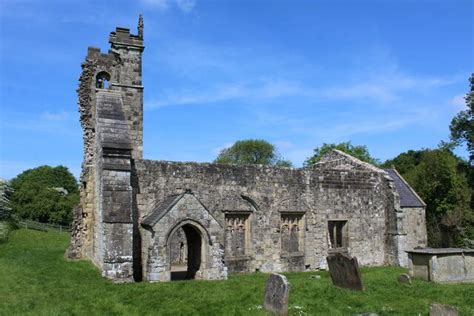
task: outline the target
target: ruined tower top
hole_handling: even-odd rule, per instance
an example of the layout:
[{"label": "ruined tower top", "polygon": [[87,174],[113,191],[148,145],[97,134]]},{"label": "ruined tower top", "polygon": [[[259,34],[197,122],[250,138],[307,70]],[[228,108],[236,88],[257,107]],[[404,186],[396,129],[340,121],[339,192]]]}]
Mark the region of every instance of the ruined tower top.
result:
[{"label": "ruined tower top", "polygon": [[123,117],[128,126],[130,133],[127,142],[131,143],[131,153],[134,160],[142,158],[143,103],[142,62],[142,54],[144,50],[143,33],[143,18],[140,14],[138,22],[138,35],[131,34],[129,28],[117,27],[109,36],[110,49],[105,53],[95,47],[89,47],[85,61],[82,65],[83,70],[80,78],[79,97],[79,107],[81,114],[81,121],[84,131],[86,140],[85,151],[85,157],[86,165],[92,165],[94,160],[96,147],[94,137],[97,128],[96,115],[104,105],[98,103],[112,98],[99,97],[98,94],[109,94],[120,95],[120,99],[115,104],[120,104],[119,112],[123,113]]},{"label": "ruined tower top", "polygon": [[138,28],[138,33],[139,39],[140,37],[143,41],[143,36],[144,28],[143,17],[141,13],[139,16],[138,26],[137,30]]},{"label": "ruined tower top", "polygon": [[144,28],[142,15],[140,15],[138,23],[138,34],[136,35],[130,33],[130,29],[121,27],[117,27],[116,30],[110,33],[109,40],[112,48],[123,48],[121,47],[134,48],[143,51],[144,48],[143,43],[143,28]]}]

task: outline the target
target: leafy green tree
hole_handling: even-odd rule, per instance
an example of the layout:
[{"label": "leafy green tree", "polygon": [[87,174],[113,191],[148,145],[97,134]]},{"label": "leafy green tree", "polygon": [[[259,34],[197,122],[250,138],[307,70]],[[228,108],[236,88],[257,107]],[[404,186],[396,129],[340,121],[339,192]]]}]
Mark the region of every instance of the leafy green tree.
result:
[{"label": "leafy green tree", "polygon": [[320,160],[323,156],[332,150],[336,149],[344,152],[365,162],[375,165],[381,164],[378,159],[372,157],[369,152],[367,147],[362,145],[352,145],[351,142],[341,142],[343,143],[336,144],[332,143],[332,144],[323,143],[323,145],[314,149],[313,156],[307,158],[304,163],[304,166],[308,167],[314,164]]},{"label": "leafy green tree", "polygon": [[0,221],[6,221],[11,219],[11,211],[12,211],[10,203],[10,198],[12,191],[11,187],[8,181],[1,179],[0,180]]},{"label": "leafy green tree", "polygon": [[395,167],[427,204],[426,213],[429,245],[434,247],[469,246],[474,242],[474,218],[470,204],[472,188],[468,185],[468,176],[462,167],[463,161],[448,150],[438,149],[433,150],[425,149],[417,151],[411,150],[385,162],[383,167]]},{"label": "leafy green tree", "polygon": [[13,212],[19,216],[20,218],[65,225],[69,225],[72,221],[72,210],[75,205],[79,203],[79,194],[76,180],[66,167],[62,166],[55,167],[45,166],[41,166],[36,168],[27,170],[20,174],[15,178],[11,180],[11,184],[13,191],[10,201]]},{"label": "leafy green tree", "polygon": [[423,156],[429,149],[423,149],[421,150],[409,150],[406,152],[400,154],[394,158],[386,161],[380,166],[386,168],[390,168],[394,167],[411,185],[413,179],[413,175],[414,171],[421,161]]},{"label": "leafy green tree", "polygon": [[248,140],[241,140],[236,142],[230,147],[223,149],[213,163],[234,164],[254,164],[271,165],[285,167],[292,167],[291,161],[282,159],[278,153],[274,145],[264,140],[256,139],[250,139]]},{"label": "leafy green tree", "polygon": [[450,125],[451,139],[456,145],[461,145],[459,144],[466,143],[468,151],[470,155],[470,161],[471,167],[474,163],[474,72],[469,79],[470,83],[470,90],[465,97],[467,109],[460,112],[453,118]]}]

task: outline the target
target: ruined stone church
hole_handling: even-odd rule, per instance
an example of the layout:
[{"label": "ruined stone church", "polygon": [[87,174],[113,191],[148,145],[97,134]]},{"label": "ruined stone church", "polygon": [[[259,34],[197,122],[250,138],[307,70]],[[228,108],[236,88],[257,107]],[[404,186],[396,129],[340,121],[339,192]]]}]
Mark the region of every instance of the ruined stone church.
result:
[{"label": "ruined stone church", "polygon": [[407,265],[406,251],[426,245],[425,204],[394,169],[382,170],[335,149],[310,168],[291,168],[256,165],[233,165],[147,160],[142,158],[143,110],[142,58],[143,48],[143,21],[140,16],[137,35],[131,34],[129,29],[119,27],[109,35],[110,49],[106,54],[90,46],[80,75],[78,92],[80,119],[84,135],[84,157],[82,166],[80,205],[76,208],[69,257],[90,259],[101,271],[104,277],[117,281],[166,281],[179,278],[194,279],[224,279],[232,272],[272,272],[301,271],[326,268],[326,256],[333,252],[342,252],[357,257],[361,266]]}]

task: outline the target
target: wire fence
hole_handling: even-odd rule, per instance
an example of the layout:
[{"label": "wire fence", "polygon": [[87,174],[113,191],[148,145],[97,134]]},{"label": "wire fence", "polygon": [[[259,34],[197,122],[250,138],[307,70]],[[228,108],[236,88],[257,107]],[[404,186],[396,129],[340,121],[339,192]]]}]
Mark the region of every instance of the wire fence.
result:
[{"label": "wire fence", "polygon": [[65,226],[54,224],[35,222],[37,221],[23,220],[22,220],[17,223],[19,227],[22,227],[28,229],[43,231],[47,232],[48,231],[70,232],[71,230],[71,226]]},{"label": "wire fence", "polygon": [[0,243],[7,240],[9,231],[8,223],[0,221]]}]

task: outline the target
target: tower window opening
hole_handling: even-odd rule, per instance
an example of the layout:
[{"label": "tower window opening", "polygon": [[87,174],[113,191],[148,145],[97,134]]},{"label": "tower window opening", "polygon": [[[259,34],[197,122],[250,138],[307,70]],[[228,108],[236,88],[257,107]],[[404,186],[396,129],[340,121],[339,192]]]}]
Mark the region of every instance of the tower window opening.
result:
[{"label": "tower window opening", "polygon": [[100,72],[99,72],[96,77],[96,88],[103,89],[107,89],[109,88],[110,74],[104,71]]}]

